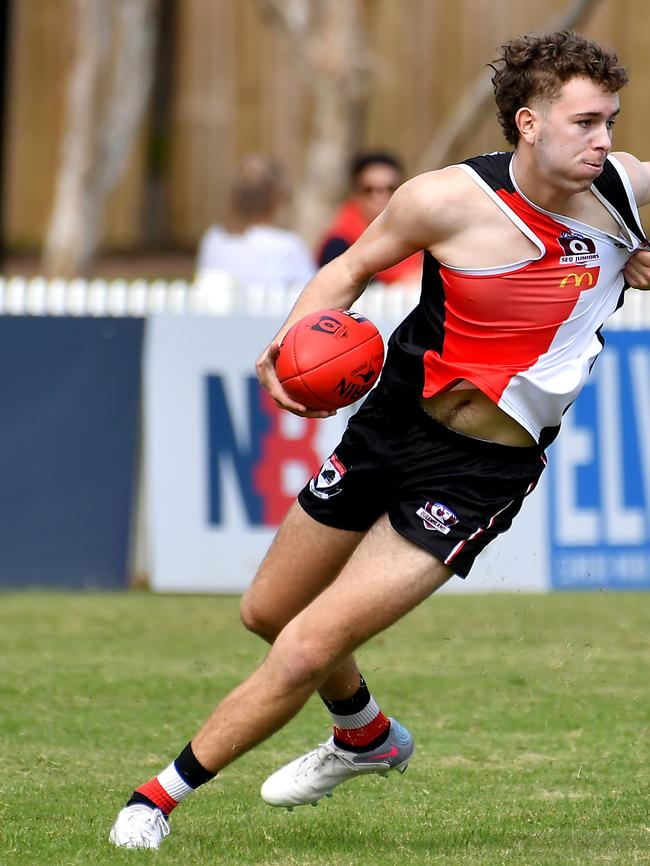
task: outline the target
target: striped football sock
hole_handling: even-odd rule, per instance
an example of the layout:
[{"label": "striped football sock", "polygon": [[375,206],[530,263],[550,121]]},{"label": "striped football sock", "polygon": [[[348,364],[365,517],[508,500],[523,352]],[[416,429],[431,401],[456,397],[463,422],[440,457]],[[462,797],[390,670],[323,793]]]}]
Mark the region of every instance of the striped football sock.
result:
[{"label": "striped football sock", "polygon": [[381,711],[377,703],[370,693],[362,676],[361,683],[357,692],[349,698],[342,700],[333,700],[323,699],[332,717],[334,729],[334,744],[340,748],[358,753],[370,751],[380,746],[388,738],[390,731],[390,721]]},{"label": "striped football sock", "polygon": [[159,809],[167,816],[190,794],[198,787],[214,778],[215,774],[208,771],[200,764],[194,755],[190,742],[174,761],[158,775],[135,790],[126,805],[143,804]]}]

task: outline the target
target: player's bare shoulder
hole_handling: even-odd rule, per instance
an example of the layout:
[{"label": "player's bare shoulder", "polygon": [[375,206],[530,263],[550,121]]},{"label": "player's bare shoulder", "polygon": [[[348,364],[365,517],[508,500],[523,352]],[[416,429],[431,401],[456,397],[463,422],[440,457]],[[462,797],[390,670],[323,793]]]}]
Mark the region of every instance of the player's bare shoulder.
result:
[{"label": "player's bare shoulder", "polygon": [[462,169],[455,166],[445,168],[420,174],[405,182],[394,194],[389,205],[391,216],[407,226],[409,237],[416,240],[421,248],[430,248],[454,235],[465,222],[465,211],[469,197],[475,194],[476,186]]}]

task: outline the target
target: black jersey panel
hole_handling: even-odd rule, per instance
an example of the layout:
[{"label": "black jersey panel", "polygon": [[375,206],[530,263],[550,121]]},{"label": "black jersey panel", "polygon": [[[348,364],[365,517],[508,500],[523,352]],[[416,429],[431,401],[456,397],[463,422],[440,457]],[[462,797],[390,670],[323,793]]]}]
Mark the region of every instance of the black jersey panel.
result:
[{"label": "black jersey panel", "polygon": [[497,152],[467,159],[463,163],[474,170],[479,176],[484,181],[494,190],[502,189],[509,193],[515,193],[515,188],[509,175],[509,168],[513,152]]},{"label": "black jersey panel", "polygon": [[424,386],[424,376],[423,355],[429,348],[442,353],[444,338],[445,295],[444,288],[440,275],[440,264],[426,249],[424,252],[420,302],[395,330],[389,339],[387,355],[382,374],[382,380],[390,387],[422,394]]},{"label": "black jersey panel", "polygon": [[631,232],[640,240],[645,240],[645,235],[634,214],[625,187],[617,170],[610,162],[606,160],[602,174],[593,182],[596,188],[618,212]]}]

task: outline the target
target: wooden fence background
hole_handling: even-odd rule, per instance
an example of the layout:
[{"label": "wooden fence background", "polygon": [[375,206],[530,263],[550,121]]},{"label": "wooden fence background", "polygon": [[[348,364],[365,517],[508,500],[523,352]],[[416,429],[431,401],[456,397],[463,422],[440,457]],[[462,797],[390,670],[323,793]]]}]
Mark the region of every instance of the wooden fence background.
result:
[{"label": "wooden fence background", "polygon": [[[310,120],[310,100],[284,37],[261,16],[258,0],[177,0],[169,61],[170,89],[165,130],[152,145],[150,119],[146,117],[122,179],[110,200],[103,241],[104,249],[136,251],[148,240],[147,221],[154,219],[161,228],[159,240],[165,248],[193,248],[206,225],[222,218],[231,169],[240,155],[253,149],[280,155],[296,181],[302,164]],[[399,152],[412,174],[435,131],[468,86],[493,57],[497,45],[519,32],[546,29],[546,24],[566,7],[568,0],[367,0],[363,9],[372,65],[367,111],[362,119],[362,146],[387,148]],[[52,206],[64,116],[66,80],[73,49],[74,7],[71,0],[14,0],[12,18],[5,170],[4,225],[7,245],[13,250],[39,250]],[[631,70],[632,82],[622,95],[623,113],[616,129],[615,145],[650,160],[650,109],[647,98],[650,69],[647,0],[603,0],[581,31],[615,47]],[[480,123],[455,159],[505,146],[495,119]],[[156,195],[151,196],[151,146],[155,147],[161,169]]]}]

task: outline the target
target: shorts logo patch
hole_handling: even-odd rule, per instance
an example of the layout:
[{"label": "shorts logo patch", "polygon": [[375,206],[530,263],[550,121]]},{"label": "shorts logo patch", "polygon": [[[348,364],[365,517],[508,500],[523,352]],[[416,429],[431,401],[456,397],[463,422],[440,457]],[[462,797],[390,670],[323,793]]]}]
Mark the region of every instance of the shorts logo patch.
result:
[{"label": "shorts logo patch", "polygon": [[443,504],[427,502],[424,507],[419,508],[416,513],[423,521],[425,529],[438,531],[446,535],[449,533],[451,527],[457,523],[459,519],[453,511]]},{"label": "shorts logo patch", "polygon": [[325,462],[322,466],[317,476],[311,479],[309,487],[311,492],[320,499],[328,499],[336,495],[341,492],[340,483],[347,470],[334,452]]}]

